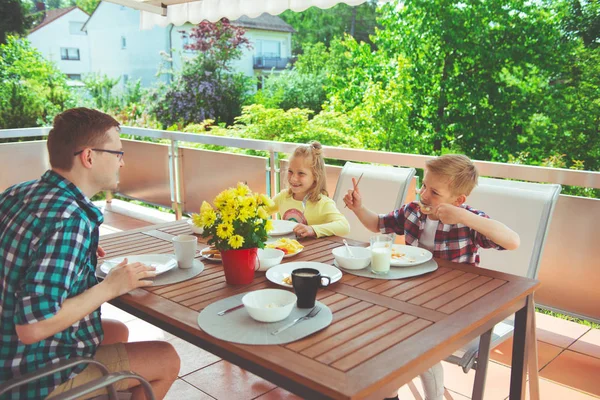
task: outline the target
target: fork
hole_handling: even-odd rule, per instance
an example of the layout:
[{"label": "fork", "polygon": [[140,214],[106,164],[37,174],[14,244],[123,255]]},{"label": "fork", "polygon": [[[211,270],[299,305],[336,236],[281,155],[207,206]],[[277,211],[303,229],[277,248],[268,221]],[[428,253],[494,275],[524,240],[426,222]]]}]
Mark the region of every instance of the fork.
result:
[{"label": "fork", "polygon": [[291,322],[284,326],[270,333],[273,335],[276,335],[302,321],[307,320],[314,317],[315,316],[320,312],[321,308],[320,306],[316,305],[311,311],[304,316],[296,318]]}]

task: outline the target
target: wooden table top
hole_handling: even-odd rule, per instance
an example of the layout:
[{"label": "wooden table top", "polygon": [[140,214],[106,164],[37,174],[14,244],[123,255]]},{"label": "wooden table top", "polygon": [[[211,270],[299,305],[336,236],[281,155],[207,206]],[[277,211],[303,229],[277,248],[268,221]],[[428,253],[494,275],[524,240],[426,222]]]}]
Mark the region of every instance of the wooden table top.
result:
[{"label": "wooden table top", "polygon": [[[285,387],[285,382],[311,390],[323,396],[340,399],[369,398],[380,399],[452,353],[525,305],[525,300],[539,285],[538,281],[437,259],[439,267],[435,272],[416,277],[397,280],[378,280],[345,274],[340,281],[318,292],[318,299],[333,311],[333,323],[322,331],[303,339],[286,345],[272,346],[241,345],[218,340],[203,332],[197,325],[198,312],[213,302],[240,293],[270,287],[282,288],[266,280],[264,272],[258,272],[252,284],[240,286],[227,285],[221,264],[204,262],[205,270],[196,278],[177,284],[136,290],[117,299],[113,303],[152,322],[160,322],[167,330],[186,339],[195,338],[195,343],[209,350],[233,355],[244,367],[255,366],[261,371],[272,373],[266,377]],[[109,258],[136,254],[173,253],[171,236],[192,233],[187,223],[179,221],[105,236],[99,241]],[[331,264],[333,260],[332,249],[342,245],[340,237],[303,240],[305,247],[301,254],[283,261],[315,261]],[[206,239],[199,237],[199,247],[205,247]]]}]

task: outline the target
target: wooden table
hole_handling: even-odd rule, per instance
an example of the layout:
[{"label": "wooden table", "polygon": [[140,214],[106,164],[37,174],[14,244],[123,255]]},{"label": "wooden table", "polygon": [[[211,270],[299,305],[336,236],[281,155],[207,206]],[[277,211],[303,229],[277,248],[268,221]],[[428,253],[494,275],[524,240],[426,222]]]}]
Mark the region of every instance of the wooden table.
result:
[{"label": "wooden table", "polygon": [[[212,302],[243,292],[278,286],[266,280],[264,273],[258,272],[252,284],[241,286],[226,285],[222,265],[205,262],[205,270],[197,277],[185,282],[145,290],[138,289],[113,301],[114,305],[303,397],[311,399],[325,398],[346,399],[370,398],[380,400],[471,340],[491,330],[494,325],[516,312],[512,365],[510,399],[524,398],[527,332],[533,318],[532,295],[540,283],[533,280],[437,259],[438,271],[422,276],[399,280],[377,280],[344,274],[342,280],[318,292],[318,299],[333,311],[333,322],[329,327],[309,337],[286,345],[272,346],[241,345],[214,339],[197,326],[197,313]],[[192,233],[188,225],[181,221],[103,236],[99,243],[107,252],[107,257],[154,253],[173,253],[171,241],[172,235]],[[286,260],[333,263],[332,249],[341,245],[341,238],[332,237],[302,241],[306,248],[299,255]],[[490,349],[482,355],[483,379]],[[207,241],[200,237],[200,247]]]}]

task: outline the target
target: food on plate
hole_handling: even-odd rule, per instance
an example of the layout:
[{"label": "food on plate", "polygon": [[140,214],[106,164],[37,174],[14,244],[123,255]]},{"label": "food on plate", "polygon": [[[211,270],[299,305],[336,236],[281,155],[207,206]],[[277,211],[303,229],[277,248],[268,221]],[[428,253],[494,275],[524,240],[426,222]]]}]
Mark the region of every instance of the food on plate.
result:
[{"label": "food on plate", "polygon": [[212,246],[211,246],[201,250],[201,254],[206,257],[212,259],[216,259],[221,260],[221,255],[219,250]]},{"label": "food on plate", "polygon": [[292,279],[291,275],[285,274],[283,279],[282,282],[289,285],[292,285]]},{"label": "food on plate", "polygon": [[293,239],[286,238],[282,238],[274,242],[269,243],[265,246],[268,248],[280,249],[286,254],[294,254],[302,250],[304,246],[300,244],[297,240]]},{"label": "food on plate", "polygon": [[429,214],[433,212],[433,207],[425,205],[421,202],[418,202],[420,208],[422,213],[425,214]]},{"label": "food on plate", "polygon": [[398,259],[403,258],[406,254],[394,249],[393,248],[391,256],[393,260],[394,259]]}]

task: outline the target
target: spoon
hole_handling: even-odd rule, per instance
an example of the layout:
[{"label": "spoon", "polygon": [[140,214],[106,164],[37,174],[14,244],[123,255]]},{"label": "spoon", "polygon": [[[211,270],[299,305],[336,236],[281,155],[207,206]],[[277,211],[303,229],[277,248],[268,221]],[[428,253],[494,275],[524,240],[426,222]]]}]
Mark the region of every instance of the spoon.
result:
[{"label": "spoon", "polygon": [[346,247],[348,255],[352,258],[354,258],[354,256],[350,249],[347,241],[345,240],[347,239],[343,239],[343,242]]}]

